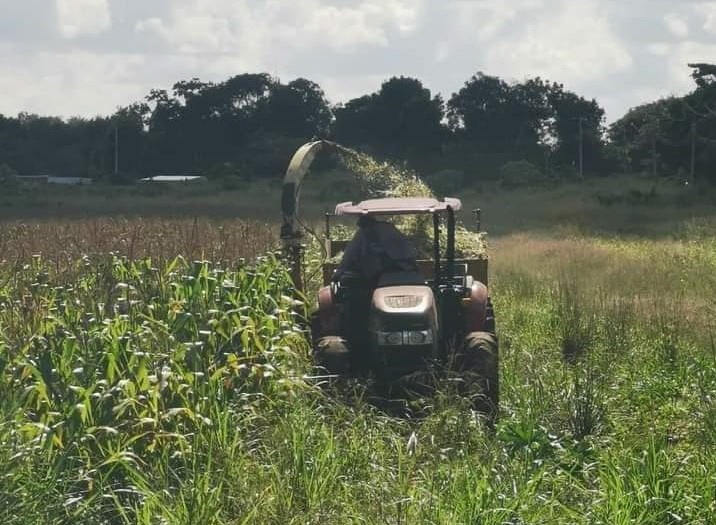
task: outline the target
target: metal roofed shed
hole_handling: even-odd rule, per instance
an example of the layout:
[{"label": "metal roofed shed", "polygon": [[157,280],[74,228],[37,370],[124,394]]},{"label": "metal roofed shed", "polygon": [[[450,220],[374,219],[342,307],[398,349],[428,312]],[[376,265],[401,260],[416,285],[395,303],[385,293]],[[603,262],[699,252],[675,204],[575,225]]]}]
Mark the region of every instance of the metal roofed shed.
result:
[{"label": "metal roofed shed", "polygon": [[41,175],[19,175],[15,177],[19,182],[24,183],[46,184],[67,185],[84,185],[91,184],[94,182],[92,178],[84,177],[71,177],[63,176]]},{"label": "metal roofed shed", "polygon": [[16,175],[15,178],[18,182],[22,183],[26,183],[47,184],[49,179],[49,175]]},{"label": "metal roofed shed", "polygon": [[73,185],[84,185],[93,183],[93,179],[85,177],[66,177],[48,176],[47,181],[48,184]]},{"label": "metal roofed shed", "polygon": [[418,214],[431,214],[446,211],[450,208],[454,211],[461,210],[461,201],[456,198],[446,198],[442,201],[434,198],[422,197],[389,197],[391,198],[372,199],[363,201],[358,203],[346,202],[338,204],[335,209],[335,215],[339,216],[344,215],[395,215]]},{"label": "metal roofed shed", "polygon": [[207,178],[203,176],[181,176],[159,175],[161,176],[156,176],[144,178],[140,179],[139,182],[144,183],[150,183],[154,182],[163,183],[169,183],[206,182]]}]

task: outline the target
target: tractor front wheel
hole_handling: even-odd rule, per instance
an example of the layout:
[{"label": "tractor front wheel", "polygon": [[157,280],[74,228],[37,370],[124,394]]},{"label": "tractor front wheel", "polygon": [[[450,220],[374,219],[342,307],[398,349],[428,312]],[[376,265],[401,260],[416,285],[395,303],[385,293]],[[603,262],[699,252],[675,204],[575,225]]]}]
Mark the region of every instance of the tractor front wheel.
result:
[{"label": "tractor front wheel", "polygon": [[344,375],[348,374],[351,368],[350,363],[351,357],[346,340],[338,336],[325,336],[318,339],[314,347],[314,360],[316,365],[325,368],[330,374]]},{"label": "tractor front wheel", "polygon": [[[496,337],[493,333],[485,332],[471,332],[466,336],[461,350],[456,357],[456,367],[463,377],[465,389],[475,395],[473,407],[479,412],[486,416],[489,423],[493,424],[496,419],[499,405],[499,373],[498,342]],[[478,387],[479,391],[474,392],[474,386]]]}]

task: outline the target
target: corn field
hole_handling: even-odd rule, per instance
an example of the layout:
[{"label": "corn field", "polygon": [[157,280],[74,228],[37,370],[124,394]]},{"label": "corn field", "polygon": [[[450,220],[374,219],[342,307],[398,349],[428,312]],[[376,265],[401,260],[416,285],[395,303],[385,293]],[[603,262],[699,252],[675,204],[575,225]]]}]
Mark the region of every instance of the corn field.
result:
[{"label": "corn field", "polygon": [[[301,323],[303,308],[293,297],[290,279],[280,260],[273,256],[260,257],[253,262],[225,268],[206,261],[189,262],[181,258],[157,264],[150,258],[136,259],[110,255],[79,258],[71,272],[59,275],[39,255],[20,268],[3,267],[0,276],[0,396],[3,417],[0,445],[4,475],[0,498],[5,509],[16,509],[18,520],[34,511],[51,521],[81,517],[82,522],[127,516],[128,509],[141,507],[156,475],[175,477],[174,488],[180,488],[182,473],[200,459],[217,435],[240,421],[265,396],[289,395],[296,378],[295,365],[301,363],[300,351],[305,349]],[[26,473],[37,483],[48,483],[49,491],[39,491],[27,499]],[[156,472],[156,465],[162,464],[165,472]]]},{"label": "corn field", "polygon": [[446,390],[425,401],[425,416],[420,419],[391,418],[357,395],[335,396],[313,384],[302,320],[308,303],[296,301],[284,263],[274,254],[228,264],[181,258],[156,260],[109,254],[87,255],[61,267],[39,256],[0,265],[0,515],[5,523],[171,524],[310,523],[526,523],[684,523],[708,525],[716,520],[716,425],[716,352],[712,329],[716,247],[709,243],[600,241],[593,239],[539,240],[522,235],[496,242],[493,287],[501,346],[502,415],[493,434],[484,429],[465,404]]},{"label": "corn field", "polygon": [[[324,389],[311,366],[304,321],[313,300],[296,296],[286,266],[275,249],[275,227],[260,222],[150,219],[94,219],[88,220],[4,224],[0,232],[0,517],[5,524],[367,524],[698,524],[716,524],[716,309],[716,248],[711,231],[681,239],[633,240],[580,236],[517,234],[498,239],[490,250],[491,292],[496,309],[500,344],[501,415],[492,433],[448,386],[422,402],[422,418],[395,418],[367,402],[359,385],[353,391]],[[354,156],[368,195],[380,195],[389,182],[427,192],[413,174]],[[484,239],[464,230],[464,253],[484,254]],[[315,238],[306,257],[311,272],[320,259]]]}]

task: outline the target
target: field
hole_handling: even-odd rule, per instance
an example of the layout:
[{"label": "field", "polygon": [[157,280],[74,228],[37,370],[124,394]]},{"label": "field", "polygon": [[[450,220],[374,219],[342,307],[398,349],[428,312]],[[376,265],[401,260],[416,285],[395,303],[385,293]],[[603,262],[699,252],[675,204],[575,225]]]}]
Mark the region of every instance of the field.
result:
[{"label": "field", "polygon": [[[307,305],[294,300],[285,267],[271,252],[276,239],[275,221],[264,208],[246,220],[229,219],[233,192],[207,209],[203,195],[183,206],[184,218],[104,218],[98,213],[68,213],[86,218],[32,219],[7,209],[0,239],[0,517],[8,524],[82,523],[207,524],[275,523],[690,524],[716,523],[716,307],[716,216],[711,192],[633,178],[510,191],[494,187],[473,189],[464,196],[468,208],[478,204],[484,209],[484,226],[490,230],[490,272],[501,346],[501,417],[493,434],[445,386],[443,394],[424,401],[428,414],[422,419],[391,418],[361,399],[333,399],[303,378],[311,372],[300,322]],[[305,212],[317,223],[332,193],[315,190],[316,203]],[[236,206],[259,206],[236,195]],[[266,186],[250,191],[271,196]]]}]

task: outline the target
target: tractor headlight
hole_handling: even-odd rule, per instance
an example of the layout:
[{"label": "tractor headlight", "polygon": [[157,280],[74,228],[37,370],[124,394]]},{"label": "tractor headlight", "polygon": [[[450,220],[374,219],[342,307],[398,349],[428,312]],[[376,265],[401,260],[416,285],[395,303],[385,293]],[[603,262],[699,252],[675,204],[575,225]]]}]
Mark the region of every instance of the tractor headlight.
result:
[{"label": "tractor headlight", "polygon": [[432,330],[426,330],[424,331],[407,331],[403,333],[404,344],[411,345],[424,345],[432,343]]},{"label": "tractor headlight", "polygon": [[432,330],[423,330],[421,331],[385,332],[378,332],[377,337],[377,342],[379,346],[400,346],[404,345],[411,346],[427,345],[433,343],[433,334]]},{"label": "tractor headlight", "polygon": [[378,332],[378,345],[383,346],[399,346],[403,344],[403,332]]}]

